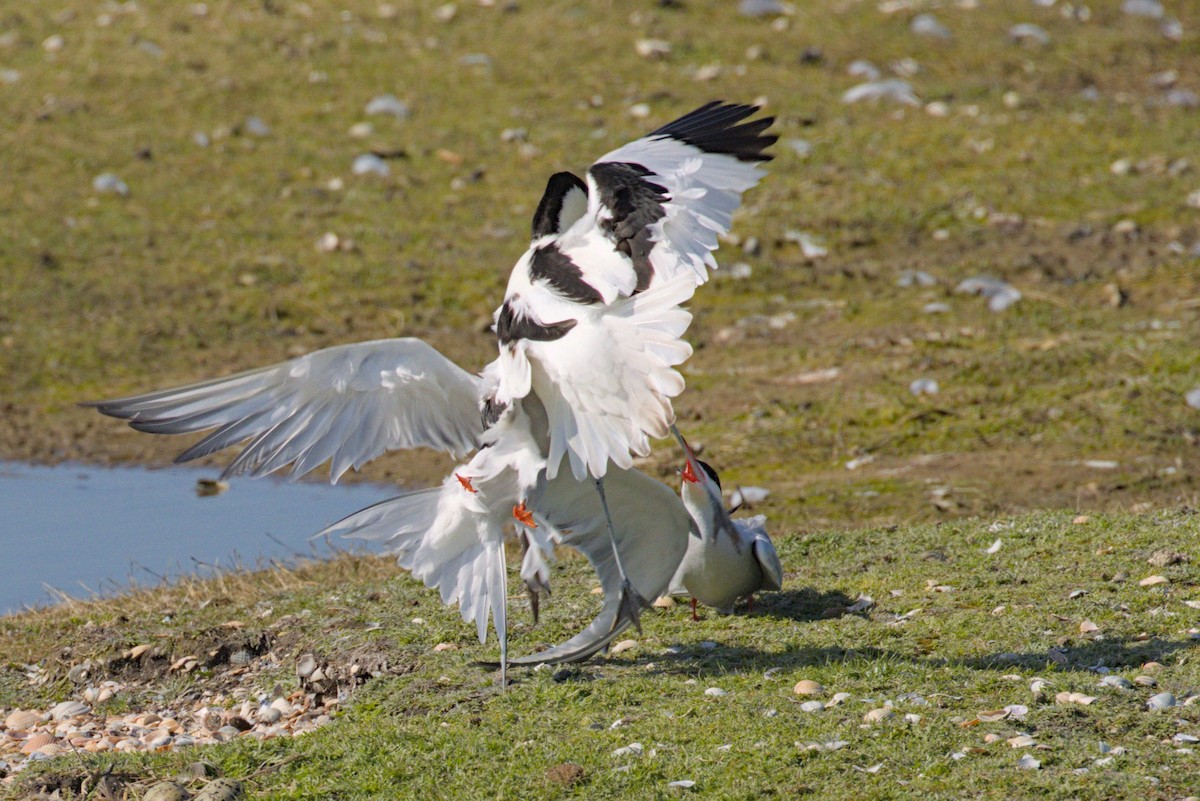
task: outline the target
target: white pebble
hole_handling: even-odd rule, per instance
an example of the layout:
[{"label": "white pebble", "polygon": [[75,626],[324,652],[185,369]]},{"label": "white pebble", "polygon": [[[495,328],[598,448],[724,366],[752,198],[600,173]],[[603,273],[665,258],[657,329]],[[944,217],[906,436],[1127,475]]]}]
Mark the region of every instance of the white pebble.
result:
[{"label": "white pebble", "polygon": [[128,185],[116,175],[112,173],[102,173],[93,180],[93,189],[98,192],[116,194],[123,196],[129,195],[130,191]]},{"label": "white pebble", "polygon": [[704,694],[711,697],[722,697],[728,695],[727,691],[721,688],[715,687],[705,689]]},{"label": "white pebble", "polygon": [[912,394],[918,396],[924,394],[932,395],[937,394],[939,390],[939,386],[936,380],[925,378],[913,380],[910,384],[909,389]]},{"label": "white pebble", "polygon": [[262,137],[267,136],[271,133],[269,126],[259,117],[255,116],[251,116],[244,122],[244,130],[251,135]]},{"label": "white pebble", "polygon": [[352,167],[353,174],[358,175],[374,175],[385,177],[390,174],[390,167],[382,158],[371,153],[359,155],[354,161]]},{"label": "white pebble", "polygon": [[907,81],[896,79],[886,79],[875,81],[869,81],[855,86],[843,93],[842,102],[848,104],[865,101],[876,102],[886,100],[908,105],[917,106],[921,104],[912,87]]},{"label": "white pebble", "polygon": [[644,750],[642,744],[639,742],[634,742],[626,746],[615,749],[612,753],[613,756],[641,756]]},{"label": "white pebble", "polygon": [[1029,23],[1023,23],[1012,26],[1009,30],[1008,33],[1009,38],[1015,42],[1042,45],[1048,45],[1050,42],[1050,38],[1046,31],[1037,25]]},{"label": "white pebble", "polygon": [[825,705],[823,702],[815,700],[811,700],[801,703],[800,708],[801,710],[808,713],[818,712],[825,709]]},{"label": "white pebble", "polygon": [[410,113],[407,104],[390,94],[385,94],[374,97],[366,106],[365,111],[366,115],[387,114],[401,120],[408,118]]},{"label": "white pebble", "polygon": [[871,62],[863,59],[853,61],[848,67],[847,72],[850,76],[863,78],[867,81],[873,81],[878,80],[881,76],[880,70]]},{"label": "white pebble", "polygon": [[951,31],[936,18],[933,14],[925,13],[916,16],[910,24],[910,30],[916,34],[933,38],[947,39],[951,37]]}]

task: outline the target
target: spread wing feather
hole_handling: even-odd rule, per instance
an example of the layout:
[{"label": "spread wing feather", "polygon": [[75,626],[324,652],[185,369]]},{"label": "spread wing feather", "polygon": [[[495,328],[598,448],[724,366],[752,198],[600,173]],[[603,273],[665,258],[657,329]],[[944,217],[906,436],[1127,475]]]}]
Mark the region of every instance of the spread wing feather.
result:
[{"label": "spread wing feather", "polygon": [[365,342],[325,349],[280,364],[178,388],[89,404],[104,414],[128,420],[133,428],[151,433],[177,434],[216,429],[177,457],[182,463],[249,440],[222,475],[263,475],[290,465],[296,478],[331,460],[331,481],[336,481],[347,469],[358,467],[389,450],[427,446],[460,455],[477,447],[482,428],[478,408],[482,381],[450,362],[433,347],[413,337]]},{"label": "spread wing feather", "polygon": [[556,341],[524,343],[530,357],[525,363],[531,372],[532,388],[546,405],[550,431],[548,463],[551,479],[564,454],[568,454],[575,478],[604,476],[609,460],[623,468],[631,466],[631,454],[644,455],[650,450],[647,436],[664,437],[675,417],[669,400],[683,391],[684,381],[674,367],[691,355],[691,346],[681,338],[692,316],[677,305],[691,295],[694,284],[686,279],[671,282],[597,310],[580,320],[570,333]]}]

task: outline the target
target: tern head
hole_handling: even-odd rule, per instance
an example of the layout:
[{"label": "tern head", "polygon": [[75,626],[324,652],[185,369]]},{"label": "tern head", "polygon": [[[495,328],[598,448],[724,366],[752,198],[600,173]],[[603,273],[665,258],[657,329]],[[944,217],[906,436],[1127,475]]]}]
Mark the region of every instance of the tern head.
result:
[{"label": "tern head", "polygon": [[707,490],[710,495],[715,492],[717,498],[721,498],[721,485],[719,477],[716,471],[712,466],[696,457],[694,452],[680,433],[676,429],[674,433],[684,452],[685,458],[684,465],[679,472],[683,481],[683,489],[688,491],[689,485]]}]

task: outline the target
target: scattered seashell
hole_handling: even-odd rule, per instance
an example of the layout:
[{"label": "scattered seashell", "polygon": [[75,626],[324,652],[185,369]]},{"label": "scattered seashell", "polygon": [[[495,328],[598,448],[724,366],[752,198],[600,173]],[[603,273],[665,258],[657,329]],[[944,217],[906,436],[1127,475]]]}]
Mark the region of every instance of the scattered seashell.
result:
[{"label": "scattered seashell", "polygon": [[1146,703],[1147,709],[1154,710],[1165,709],[1177,706],[1178,702],[1175,696],[1169,692],[1164,692],[1155,695],[1149,698]]},{"label": "scattered seashell", "polygon": [[407,104],[391,94],[382,94],[371,99],[365,107],[365,114],[370,115],[390,115],[400,120],[408,119],[410,112]]},{"label": "scattered seashell", "polygon": [[307,679],[316,671],[318,666],[315,656],[310,653],[301,656],[298,661],[296,671],[299,678],[303,679]]},{"label": "scattered seashell", "polygon": [[846,692],[838,692],[825,704],[826,708],[832,708],[848,700],[852,697],[850,693]]},{"label": "scattered seashell", "polygon": [[1056,693],[1055,700],[1057,704],[1070,704],[1089,705],[1097,701],[1096,697],[1086,695],[1082,693],[1074,692],[1064,692]]},{"label": "scattered seashell", "polygon": [[372,153],[367,153],[357,156],[352,165],[352,172],[356,175],[376,175],[382,177],[387,177],[390,173],[390,166],[380,157]]},{"label": "scattered seashell", "polygon": [[920,287],[929,287],[934,286],[938,283],[935,278],[926,272],[906,270],[901,273],[897,278],[896,285],[903,288],[911,287],[915,286]]},{"label": "scattered seashell", "polygon": [[815,700],[803,702],[800,706],[801,710],[807,713],[812,713],[822,711],[826,708],[825,704],[822,701]]},{"label": "scattered seashell", "polygon": [[915,16],[910,24],[910,30],[915,34],[932,38],[948,39],[952,37],[951,31],[936,18],[933,14],[925,13]]},{"label": "scattered seashell", "polygon": [[242,127],[245,132],[253,136],[262,137],[268,136],[272,131],[269,127],[259,116],[252,116],[246,119]]},{"label": "scattered seashell", "polygon": [[116,194],[122,196],[128,196],[130,192],[128,185],[116,175],[112,173],[102,173],[94,178],[93,183],[93,189],[98,192],[106,194]]},{"label": "scattered seashell", "polygon": [[711,697],[722,697],[728,695],[727,691],[721,688],[715,687],[705,689],[704,694]]},{"label": "scattered seashell", "polygon": [[1005,719],[1009,716],[1009,711],[1006,709],[1001,709],[997,710],[991,710],[978,713],[977,717],[982,722],[993,722]]},{"label": "scattered seashell", "polygon": [[[911,382],[909,388],[911,394],[918,396],[924,394],[933,395],[939,393],[939,386],[936,380],[925,378],[917,379]],[[988,551],[993,553],[995,551]]]},{"label": "scattered seashell", "polygon": [[1133,683],[1140,686],[1153,687],[1157,685],[1157,680],[1152,677],[1145,675],[1134,676]]},{"label": "scattered seashell", "polygon": [[921,102],[914,92],[910,82],[898,79],[886,79],[869,81],[855,86],[843,93],[842,102],[848,104],[866,101],[875,102],[886,100],[913,106],[919,106]]},{"label": "scattered seashell", "polygon": [[1170,582],[1169,578],[1159,575],[1152,575],[1143,579],[1139,582],[1139,586],[1144,587],[1150,587],[1162,584],[1165,584]]},{"label": "scattered seashell", "polygon": [[824,693],[825,689],[823,685],[813,680],[806,680],[798,681],[794,687],[794,693],[800,695],[819,695]]},{"label": "scattered seashell", "polygon": [[1008,739],[1007,742],[1012,748],[1024,748],[1035,747],[1037,744],[1033,736],[1026,734],[1022,734]]},{"label": "scattered seashell", "polygon": [[1099,632],[1099,626],[1090,620],[1085,620],[1079,624],[1079,632],[1085,634]]},{"label": "scattered seashell", "polygon": [[1165,10],[1162,4],[1159,0],[1124,0],[1121,7],[1122,12],[1128,15],[1145,17],[1157,20],[1162,19],[1165,15]]},{"label": "scattered seashell", "polygon": [[639,742],[634,742],[626,746],[615,749],[612,753],[612,756],[641,756],[644,750],[642,744]]},{"label": "scattered seashell", "polygon": [[42,715],[32,711],[27,711],[18,709],[9,714],[5,719],[4,724],[6,729],[10,731],[24,731],[29,730],[42,723],[44,719]]},{"label": "scattered seashell", "polygon": [[55,742],[55,735],[45,732],[39,732],[31,736],[23,742],[20,749],[21,753],[28,755],[42,748]]},{"label": "scattered seashell", "polygon": [[1009,39],[1017,43],[1044,46],[1050,44],[1050,37],[1044,29],[1037,25],[1030,23],[1021,23],[1012,26],[1008,31]]},{"label": "scattered seashell", "polygon": [[691,780],[678,780],[669,782],[667,786],[674,789],[689,789],[695,786],[696,782]]},{"label": "scattered seashell", "polygon": [[806,232],[789,229],[784,232],[784,240],[800,245],[802,255],[806,258],[812,260],[827,257],[829,252],[827,248],[820,244],[812,234]]},{"label": "scattered seashell", "polygon": [[55,721],[59,721],[87,713],[90,709],[89,705],[76,701],[64,701],[51,708],[50,712],[51,718]]},{"label": "scattered seashell", "polygon": [[891,719],[895,716],[895,711],[890,707],[880,707],[869,711],[864,715],[863,720],[866,723],[876,723]]},{"label": "scattered seashell", "polygon": [[1018,761],[1017,767],[1021,769],[1032,770],[1040,769],[1041,762],[1029,754],[1024,754]]},{"label": "scattered seashell", "polygon": [[788,7],[779,0],[742,0],[739,4],[739,12],[744,16],[755,18],[770,16],[777,16],[790,13]]},{"label": "scattered seashell", "polygon": [[664,58],[670,54],[672,49],[670,43],[664,40],[658,39],[640,39],[635,42],[635,52],[643,58],[654,59]]},{"label": "scattered seashell", "polygon": [[656,608],[667,609],[674,607],[676,604],[673,598],[668,595],[658,597],[653,603],[652,606]]},{"label": "scattered seashell", "polygon": [[638,644],[636,640],[631,639],[627,639],[619,642],[612,646],[609,653],[615,654],[635,648]]},{"label": "scattered seashell", "polygon": [[878,80],[881,76],[881,72],[872,62],[863,59],[859,59],[852,62],[847,68],[847,74],[853,77],[857,77],[862,78],[869,82]]},{"label": "scattered seashell", "polygon": [[979,276],[967,279],[959,283],[955,290],[959,293],[978,294],[987,299],[989,309],[994,312],[1003,311],[1022,298],[1021,292],[1002,280],[984,276]]},{"label": "scattered seashell", "polygon": [[1098,685],[1102,686],[1111,687],[1124,690],[1133,689],[1133,683],[1127,679],[1114,675],[1107,675],[1102,678]]},{"label": "scattered seashell", "polygon": [[445,652],[458,650],[458,647],[455,643],[443,642],[434,646],[432,650],[435,652]]}]

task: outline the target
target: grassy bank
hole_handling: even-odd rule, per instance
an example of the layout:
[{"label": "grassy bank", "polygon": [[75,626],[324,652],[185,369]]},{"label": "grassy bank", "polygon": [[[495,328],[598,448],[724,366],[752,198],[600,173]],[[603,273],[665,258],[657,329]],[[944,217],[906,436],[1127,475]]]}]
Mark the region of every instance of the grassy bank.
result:
[{"label": "grassy bank", "polygon": [[[12,661],[0,673],[0,709],[80,697],[68,676],[73,665],[92,662],[91,683],[112,677],[128,685],[104,709],[176,711],[206,688],[223,687],[231,700],[294,690],[297,658],[312,652],[333,672],[357,662],[381,673],[354,691],[332,722],[307,735],[258,742],[245,738],[200,750],[61,758],[26,769],[8,796],[41,787],[77,787],[81,777],[108,767],[133,793],[202,759],[266,798],[676,798],[669,782],[689,780],[704,798],[844,797],[848,786],[869,797],[1180,798],[1198,793],[1195,747],[1175,735],[1200,735],[1200,706],[1182,705],[1200,683],[1195,657],[1197,582],[1189,562],[1163,566],[1163,551],[1193,551],[1196,525],[1192,512],[1084,518],[1065,513],[894,529],[801,533],[782,526],[775,528],[787,573],[784,592],[761,597],[752,611],[692,622],[684,605],[647,615],[644,633],[617,654],[566,671],[516,671],[507,692],[475,660],[495,658],[494,640],[486,646],[427,590],[381,561],[347,559],[323,565],[202,582],[0,620],[0,645]],[[599,606],[583,561],[567,559],[554,570],[554,597],[535,628],[516,598],[513,646],[521,653],[566,637]],[[181,656],[244,642],[267,643],[252,660],[179,674],[167,667]],[[1181,706],[1147,711],[1149,697],[1172,692]],[[802,696],[792,690],[799,680],[817,681],[825,690]],[[1056,695],[1074,691],[1095,699],[1086,704],[1056,702]],[[1105,675],[1140,681],[1128,689],[1099,685]],[[836,692],[850,695],[821,711],[802,711],[803,702],[833,702]],[[45,668],[35,687],[20,665],[29,660]],[[844,613],[863,594],[875,601],[860,613]],[[154,646],[133,663],[123,656],[140,643]],[[893,716],[871,724],[863,716],[889,707]],[[641,757],[612,752],[640,742]],[[1037,770],[1017,766],[1026,753],[1041,764]],[[1140,586],[1152,574],[1169,581]]]}]

